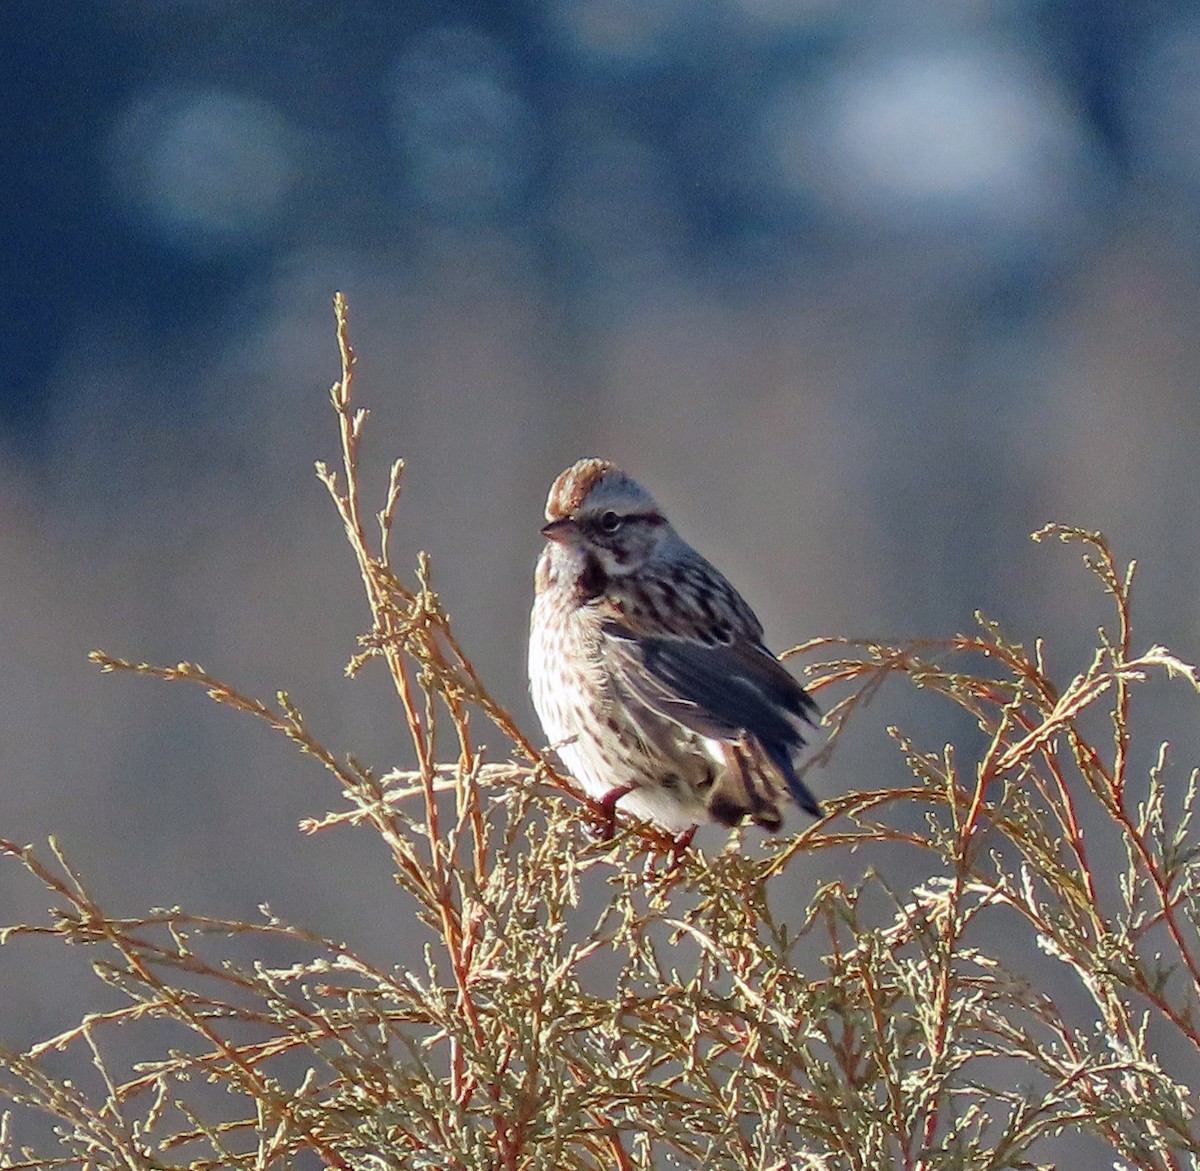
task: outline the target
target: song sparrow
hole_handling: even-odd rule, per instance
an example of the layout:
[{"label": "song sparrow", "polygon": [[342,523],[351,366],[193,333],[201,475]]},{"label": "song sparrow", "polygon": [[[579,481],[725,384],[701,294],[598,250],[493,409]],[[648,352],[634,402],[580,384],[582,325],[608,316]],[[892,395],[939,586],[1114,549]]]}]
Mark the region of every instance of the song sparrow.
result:
[{"label": "song sparrow", "polygon": [[537,565],[528,665],[532,699],[550,744],[586,791],[612,814],[619,800],[621,809],[688,837],[698,822],[715,821],[733,827],[746,817],[773,833],[782,826],[781,799],[788,797],[814,817],[822,811],[796,771],[805,727],[814,723],[817,706],[762,642],[762,627],[754,612],[723,575],[678,536],[648,492],[606,460],[583,459],[558,476],[546,504],[545,546]]}]

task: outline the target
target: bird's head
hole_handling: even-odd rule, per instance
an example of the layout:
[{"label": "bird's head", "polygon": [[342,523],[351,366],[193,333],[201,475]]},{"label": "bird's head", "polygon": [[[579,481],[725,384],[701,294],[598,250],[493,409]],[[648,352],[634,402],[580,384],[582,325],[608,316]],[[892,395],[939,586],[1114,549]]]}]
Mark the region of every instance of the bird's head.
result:
[{"label": "bird's head", "polygon": [[638,483],[607,461],[590,458],[578,461],[559,476],[550,490],[542,534],[568,557],[578,558],[583,565],[592,560],[607,579],[637,571],[677,537],[651,495]]}]

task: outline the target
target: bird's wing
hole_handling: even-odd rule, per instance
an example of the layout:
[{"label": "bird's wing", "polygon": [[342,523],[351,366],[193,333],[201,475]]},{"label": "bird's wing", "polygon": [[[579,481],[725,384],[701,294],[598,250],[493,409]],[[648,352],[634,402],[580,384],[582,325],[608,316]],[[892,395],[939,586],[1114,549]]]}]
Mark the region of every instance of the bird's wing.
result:
[{"label": "bird's wing", "polygon": [[702,735],[731,740],[748,731],[765,744],[798,745],[803,744],[802,725],[813,723],[818,710],[816,704],[777,659],[761,644],[742,641],[712,646],[683,637],[638,635],[617,621],[607,621],[602,628],[609,645],[609,659],[617,682],[663,715]]},{"label": "bird's wing", "polygon": [[705,737],[734,742],[749,733],[778,769],[799,805],[818,816],[820,808],[795,772],[794,759],[818,713],[817,705],[762,642],[762,627],[752,609],[730,583],[700,555],[689,549],[685,557],[633,583],[614,582],[596,605],[613,686],[665,718]]},{"label": "bird's wing", "polygon": [[814,724],[818,709],[813,700],[763,645],[745,641],[713,646],[674,636],[639,636],[617,621],[608,621],[602,626],[613,683],[664,717],[705,737],[735,742],[749,733],[774,765],[798,805],[814,816],[821,817],[821,808],[796,770],[795,755],[805,742],[803,728]]},{"label": "bird's wing", "polygon": [[668,569],[640,578],[635,588],[611,590],[600,604],[601,630],[608,641],[617,680],[665,715],[702,734],[726,738],[748,731],[765,741],[801,744],[800,725],[813,722],[816,704],[762,642],[762,626],[751,607],[719,571],[691,549]]}]

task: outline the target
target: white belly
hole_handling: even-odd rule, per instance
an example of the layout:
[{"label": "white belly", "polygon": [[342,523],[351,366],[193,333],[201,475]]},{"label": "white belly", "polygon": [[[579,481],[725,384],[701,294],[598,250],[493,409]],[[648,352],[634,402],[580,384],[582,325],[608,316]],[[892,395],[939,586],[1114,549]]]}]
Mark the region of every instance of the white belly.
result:
[{"label": "white belly", "polygon": [[711,779],[716,761],[723,760],[721,745],[707,742],[658,715],[654,737],[643,736],[621,702],[614,700],[612,680],[600,656],[601,638],[597,616],[579,608],[564,614],[556,606],[551,617],[549,595],[543,594],[537,599],[529,649],[529,676],[532,699],[550,746],[589,796],[599,802],[620,787],[632,790],[618,801],[619,809],[678,833],[710,818],[698,786]]}]

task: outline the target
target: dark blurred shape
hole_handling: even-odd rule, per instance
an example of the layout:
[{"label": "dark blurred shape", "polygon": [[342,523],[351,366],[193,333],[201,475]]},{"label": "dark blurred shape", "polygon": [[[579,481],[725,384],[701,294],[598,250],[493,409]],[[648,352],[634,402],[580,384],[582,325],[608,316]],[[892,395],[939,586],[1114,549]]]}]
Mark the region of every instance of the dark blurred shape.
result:
[{"label": "dark blurred shape", "polygon": [[1138,172],[1150,181],[1173,183],[1189,200],[1200,200],[1200,17],[1190,14],[1155,28],[1128,62],[1124,77],[1124,111],[1133,162]]},{"label": "dark blurred shape", "polygon": [[8,371],[20,370],[22,376],[0,379],[0,420],[27,441],[40,439],[47,409],[48,373],[58,359],[60,345],[76,318],[122,292],[121,241],[104,197],[100,168],[91,146],[102,132],[108,110],[126,89],[140,62],[137,47],[117,37],[100,4],[34,4],[0,5],[0,44],[4,44],[4,68],[0,72],[0,102],[5,110],[3,179],[8,222],[0,268],[0,358]]}]

